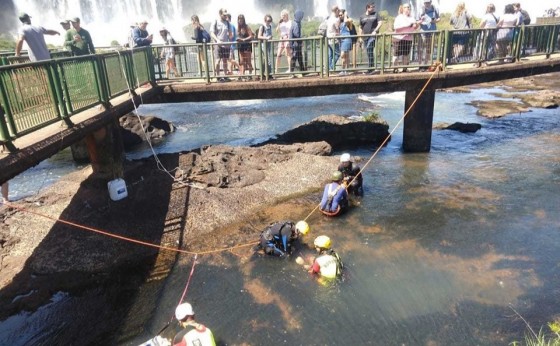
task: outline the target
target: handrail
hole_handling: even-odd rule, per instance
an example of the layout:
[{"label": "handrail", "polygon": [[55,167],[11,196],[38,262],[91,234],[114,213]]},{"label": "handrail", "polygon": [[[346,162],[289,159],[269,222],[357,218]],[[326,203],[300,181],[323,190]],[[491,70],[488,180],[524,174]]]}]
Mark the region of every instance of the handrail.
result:
[{"label": "handrail", "polygon": [[[162,45],[124,50],[111,49],[100,54],[77,57],[67,57],[68,52],[57,52],[58,57],[48,61],[13,63],[27,58],[2,55],[0,67],[0,102],[3,110],[0,114],[0,143],[11,145],[12,140],[62,119],[71,127],[71,117],[78,112],[99,104],[108,106],[111,99],[141,85],[164,80],[165,61],[159,59],[162,49],[173,48],[177,50],[174,59],[180,72],[178,78],[198,80],[209,84],[217,75],[214,51],[216,43]],[[485,29],[452,30],[409,33],[410,52],[404,56],[406,61],[398,62],[400,50],[408,45],[400,43],[402,34],[386,33],[377,35],[373,56],[374,66],[370,68],[366,48],[356,46],[350,57],[348,72],[370,72],[374,70],[383,73],[413,68],[425,68],[438,61],[446,68],[459,64],[469,64],[480,65],[487,62],[515,61],[527,56],[543,56],[547,58],[560,50],[560,24],[531,25],[512,28],[510,33],[502,39],[503,28]],[[340,69],[340,60],[333,70],[329,69],[328,50],[336,41],[319,36],[296,39],[255,40],[251,42],[252,53],[251,58],[252,72],[246,76],[267,80],[271,77],[291,75],[296,71],[280,71],[290,67],[284,63],[285,58],[277,59],[279,48],[293,41],[301,42],[305,70],[300,73],[316,73],[322,78],[328,78]],[[336,37],[337,43],[341,39],[367,40],[371,36],[363,35]],[[237,60],[239,57],[238,42],[231,42]]]}]

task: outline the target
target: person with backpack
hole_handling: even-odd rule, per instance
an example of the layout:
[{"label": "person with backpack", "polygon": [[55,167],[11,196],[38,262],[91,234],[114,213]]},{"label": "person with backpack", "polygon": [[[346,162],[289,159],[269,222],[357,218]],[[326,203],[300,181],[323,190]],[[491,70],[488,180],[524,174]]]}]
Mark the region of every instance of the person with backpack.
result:
[{"label": "person with backpack", "polygon": [[366,10],[365,14],[360,17],[359,24],[359,35],[364,35],[365,37],[360,37],[359,40],[360,44],[365,47],[367,54],[368,60],[368,64],[369,70],[365,73],[373,73],[375,61],[374,56],[374,52],[376,40],[376,36],[379,32],[379,30],[384,21],[379,20],[378,14],[375,10],[375,3],[368,3],[366,6]]},{"label": "person with backpack", "polygon": [[294,224],[292,221],[280,221],[270,224],[261,234],[259,247],[268,255],[283,257],[291,254],[294,242],[301,236],[305,235],[309,232],[310,228],[306,221],[300,221]]},{"label": "person with backpack", "polygon": [[178,43],[173,39],[170,33],[166,28],[162,28],[159,32],[167,47],[165,47],[162,49],[160,57],[165,60],[166,72],[166,78],[169,79],[171,71],[173,71],[175,77],[179,77],[180,75],[177,69],[175,61],[175,53],[176,47],[170,47],[170,45],[174,45]]},{"label": "person with backpack", "polygon": [[313,263],[309,268],[309,273],[317,274],[326,279],[334,279],[342,275],[343,268],[343,264],[339,256],[332,248],[332,243],[330,238],[325,235],[319,235],[314,241],[314,246],[318,254],[317,258],[314,258]]},{"label": "person with backpack", "polygon": [[[272,74],[273,70],[272,63],[272,43],[268,42],[273,38],[272,29],[273,18],[269,13],[264,16],[264,23],[259,28],[256,36],[259,41],[263,44],[261,45],[263,54],[260,58],[261,64],[261,70],[263,74],[268,80],[273,79]],[[269,60],[266,62],[264,61]]]},{"label": "person with backpack", "polygon": [[292,55],[290,71],[293,73],[295,70],[296,61],[299,65],[300,72],[306,70],[303,60],[303,56],[302,51],[303,42],[299,40],[302,36],[301,31],[301,22],[304,16],[304,12],[301,10],[296,10],[294,16],[294,20],[289,34],[290,42],[292,50]]},{"label": "person with backpack", "polygon": [[[212,23],[210,30],[210,35],[216,44],[215,49],[215,55],[216,59],[215,72],[218,82],[224,82],[229,81],[228,74],[228,61],[230,57],[232,33],[231,27],[227,18],[228,13],[226,9],[223,8],[219,10],[219,18]],[[220,62],[222,62],[224,78],[220,78]]]},{"label": "person with backpack", "polygon": [[322,198],[320,205],[320,209],[322,213],[328,216],[336,216],[346,209],[348,205],[348,194],[346,188],[342,183],[343,177],[343,173],[337,170],[332,175],[332,182],[325,186]]},{"label": "person with backpack", "polygon": [[209,33],[208,33],[200,22],[198,15],[192,15],[191,20],[192,26],[194,30],[192,39],[197,43],[197,51],[198,63],[201,74],[205,71],[206,67],[206,53],[204,49],[203,43],[210,43],[211,37]]},{"label": "person with backpack", "polygon": [[519,25],[523,24],[524,25],[529,25],[531,22],[531,18],[527,11],[522,9],[520,3],[513,3],[513,5],[515,12],[519,17],[520,18],[519,23]]}]

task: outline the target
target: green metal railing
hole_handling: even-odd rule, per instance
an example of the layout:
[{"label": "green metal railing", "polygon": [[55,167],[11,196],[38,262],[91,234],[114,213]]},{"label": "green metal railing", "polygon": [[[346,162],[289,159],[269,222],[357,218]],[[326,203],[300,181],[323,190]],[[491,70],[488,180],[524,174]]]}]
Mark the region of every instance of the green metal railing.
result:
[{"label": "green metal railing", "polygon": [[[70,126],[72,115],[99,104],[107,104],[111,99],[141,85],[166,79],[165,60],[160,58],[165,49],[173,49],[175,63],[179,72],[176,78],[197,80],[208,83],[215,81],[218,76],[225,77],[217,65],[214,52],[217,44],[211,43],[197,44],[193,43],[168,46],[155,46],[131,50],[117,51],[113,48],[105,53],[79,57],[68,57],[68,52],[53,52],[53,60],[29,63],[26,56],[14,57],[3,52],[0,56],[0,100],[4,113],[0,117],[0,142],[9,145],[14,139],[63,119]],[[512,29],[512,33],[504,40],[500,40],[500,29],[486,29],[456,30],[411,33],[407,38],[410,42],[410,52],[404,56],[398,56],[397,47],[401,46],[402,37],[394,33],[377,34],[373,54],[373,62],[370,66],[366,43],[369,36],[348,36],[356,41],[354,48],[349,54],[349,65],[343,69],[348,73],[378,71],[382,74],[396,70],[425,68],[437,61],[442,63],[444,68],[459,64],[476,64],[518,60],[527,56],[543,56],[547,58],[554,53],[560,51],[560,24],[520,26]],[[246,75],[254,79],[267,80],[271,78],[290,76],[297,71],[290,71],[285,55],[277,60],[278,47],[289,40],[252,41],[251,69]],[[333,45],[334,40],[321,37],[309,37],[300,40],[305,68],[300,73],[328,77],[342,70],[341,59],[333,69],[329,68],[329,46]],[[232,43],[235,61],[239,62],[238,43]]]},{"label": "green metal railing", "polygon": [[130,89],[155,80],[153,73],[151,49],[144,48],[131,51],[123,51],[77,57],[71,57],[31,63],[15,64],[0,67],[0,99],[5,116],[0,117],[0,143],[9,143],[14,139],[58,121],[63,120],[71,125],[71,116],[95,105],[107,103],[111,98],[127,92]]}]

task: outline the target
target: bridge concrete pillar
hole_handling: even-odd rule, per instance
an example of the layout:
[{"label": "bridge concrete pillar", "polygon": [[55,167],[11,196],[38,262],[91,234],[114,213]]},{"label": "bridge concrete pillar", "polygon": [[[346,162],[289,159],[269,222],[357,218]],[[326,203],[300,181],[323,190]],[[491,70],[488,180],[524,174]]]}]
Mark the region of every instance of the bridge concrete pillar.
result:
[{"label": "bridge concrete pillar", "polygon": [[[405,152],[429,152],[431,148],[431,142],[434,104],[435,100],[435,89],[426,89],[420,96],[404,120],[403,139],[403,143],[402,147]],[[420,92],[420,89],[416,90],[407,90],[405,97],[405,111],[411,106]]]},{"label": "bridge concrete pillar", "polygon": [[78,163],[89,163],[90,159],[86,140],[84,139],[83,139],[78,142],[71,145],[71,150],[72,156],[74,161]]},{"label": "bridge concrete pillar", "polygon": [[123,171],[124,149],[119,124],[116,118],[114,121],[102,128],[88,135],[85,140],[94,175],[96,173],[99,177],[111,179],[123,177]]}]

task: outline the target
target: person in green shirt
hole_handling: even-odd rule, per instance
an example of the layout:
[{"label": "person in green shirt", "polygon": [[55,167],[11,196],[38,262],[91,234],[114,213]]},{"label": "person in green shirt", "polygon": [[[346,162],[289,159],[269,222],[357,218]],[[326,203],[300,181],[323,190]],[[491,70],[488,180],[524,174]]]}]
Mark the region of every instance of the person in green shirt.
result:
[{"label": "person in green shirt", "polygon": [[71,51],[72,55],[77,56],[92,54],[95,54],[95,49],[90,35],[88,31],[80,27],[80,18],[76,17],[70,20],[73,28],[69,29],[66,33],[65,44],[66,48]]}]

